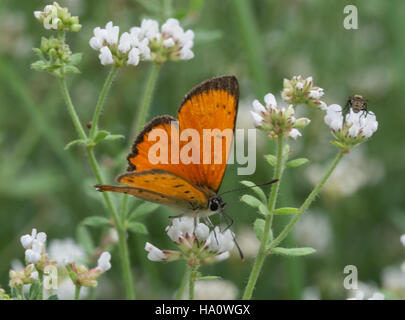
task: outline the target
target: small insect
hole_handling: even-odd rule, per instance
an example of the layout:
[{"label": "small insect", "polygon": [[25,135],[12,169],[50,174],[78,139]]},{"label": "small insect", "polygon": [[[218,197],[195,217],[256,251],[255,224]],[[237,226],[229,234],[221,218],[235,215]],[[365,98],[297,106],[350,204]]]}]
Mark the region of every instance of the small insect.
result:
[{"label": "small insect", "polygon": [[349,111],[350,109],[355,113],[363,112],[362,115],[366,114],[366,116],[369,112],[367,108],[368,104],[367,101],[369,101],[362,96],[358,94],[353,95],[355,96],[350,96],[347,101],[345,108],[346,111]]}]

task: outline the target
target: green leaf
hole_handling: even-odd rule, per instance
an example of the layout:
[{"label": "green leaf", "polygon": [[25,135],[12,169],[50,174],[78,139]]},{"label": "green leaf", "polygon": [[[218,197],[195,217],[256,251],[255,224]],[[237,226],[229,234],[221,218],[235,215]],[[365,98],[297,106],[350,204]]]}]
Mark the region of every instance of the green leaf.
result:
[{"label": "green leaf", "polygon": [[286,167],[296,167],[306,164],[309,160],[306,158],[297,158],[299,159],[295,159],[290,161],[286,163]]},{"label": "green leaf", "polygon": [[265,220],[261,219],[256,219],[254,223],[254,231],[258,239],[261,241],[263,237],[265,222]]},{"label": "green leaf", "polygon": [[200,277],[199,276],[198,281],[211,280],[221,279],[221,277],[217,276],[202,276],[204,277]]},{"label": "green leaf", "polygon": [[31,64],[31,68],[37,71],[42,71],[47,70],[48,66],[48,65],[45,61],[39,60]]},{"label": "green leaf", "polygon": [[252,207],[257,208],[263,203],[260,200],[253,196],[248,194],[245,194],[239,199],[243,202]]},{"label": "green leaf", "polygon": [[271,250],[270,254],[271,253],[287,256],[303,256],[311,254],[317,251],[313,248],[308,247],[296,248],[287,248],[277,247],[272,249]]},{"label": "green leaf", "polygon": [[78,242],[85,250],[87,254],[88,255],[89,255],[94,251],[95,247],[94,243],[91,237],[90,233],[86,227],[82,225],[79,225],[76,232],[76,237]]},{"label": "green leaf", "polygon": [[250,181],[244,180],[245,181],[240,181],[240,183],[246,186],[251,188],[259,197],[262,202],[267,202],[267,198],[265,194],[261,188],[256,186],[256,184]]},{"label": "green leaf", "polygon": [[81,61],[82,57],[82,53],[75,53],[71,55],[71,59],[70,64],[72,65],[76,65]]},{"label": "green leaf", "polygon": [[57,295],[58,294],[54,294],[54,295],[49,296],[47,300],[59,300],[59,299]]},{"label": "green leaf", "polygon": [[120,139],[124,139],[126,137],[123,135],[115,134],[111,134],[107,136],[106,136],[104,140],[108,141],[112,141]]},{"label": "green leaf", "polygon": [[74,140],[68,143],[64,148],[66,150],[70,148],[72,146],[76,144],[81,144],[86,145],[87,143],[87,141],[83,139],[76,139],[78,140]]},{"label": "green leaf", "polygon": [[291,207],[284,207],[282,208],[274,209],[273,214],[278,215],[283,215],[296,214],[300,212],[300,209]]},{"label": "green leaf", "polygon": [[144,234],[148,234],[147,228],[146,227],[143,223],[137,222],[130,222],[127,227],[128,230],[135,233]]},{"label": "green leaf", "polygon": [[160,205],[155,203],[147,202],[140,204],[131,214],[129,217],[129,221],[137,220],[151,213],[157,209]]},{"label": "green leaf", "polygon": [[76,74],[80,73],[80,70],[76,67],[72,65],[66,65],[64,69],[65,73],[76,73]]},{"label": "green leaf", "polygon": [[[265,220],[261,219],[256,219],[254,223],[254,231],[259,241],[262,241],[263,237],[265,224]],[[273,237],[272,231],[270,229],[270,232],[268,242],[269,243],[272,241]]]},{"label": "green leaf", "polygon": [[342,149],[348,149],[348,147],[340,142],[338,141],[333,141],[332,144]]},{"label": "green leaf", "polygon": [[41,283],[39,281],[35,281],[35,282],[31,284],[29,292],[29,300],[38,300],[40,294],[40,290],[42,289]]},{"label": "green leaf", "polygon": [[105,130],[99,130],[96,135],[94,139],[92,140],[96,143],[97,143],[103,140],[109,135],[110,135],[110,132],[109,132]]},{"label": "green leaf", "polygon": [[268,210],[267,206],[262,203],[263,204],[260,204],[258,208],[260,213],[265,216],[267,216],[269,214],[269,210]]},{"label": "green leaf", "polygon": [[271,166],[275,167],[276,161],[276,156],[272,155],[266,155],[264,156],[265,158]]},{"label": "green leaf", "polygon": [[82,225],[95,227],[106,226],[110,226],[110,221],[108,218],[100,216],[89,216],[91,217],[86,217],[81,223]]}]

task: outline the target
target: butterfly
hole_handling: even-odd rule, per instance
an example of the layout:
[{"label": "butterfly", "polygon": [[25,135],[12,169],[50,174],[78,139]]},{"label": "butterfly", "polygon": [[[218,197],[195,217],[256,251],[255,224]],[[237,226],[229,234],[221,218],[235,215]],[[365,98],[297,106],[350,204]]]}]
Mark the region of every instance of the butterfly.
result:
[{"label": "butterfly", "polygon": [[[223,76],[208,80],[195,87],[185,95],[177,114],[177,120],[169,115],[165,115],[154,118],[147,124],[136,138],[131,151],[127,158],[129,164],[126,173],[119,175],[116,181],[126,186],[94,185],[99,192],[110,191],[129,194],[144,200],[166,205],[182,213],[178,216],[207,217],[218,212],[223,212],[225,204],[218,192],[221,185],[227,164],[227,158],[232,144],[228,142],[232,139],[238,110],[239,88],[237,79],[233,76]],[[193,155],[194,161],[186,164],[178,157],[178,153],[172,148],[177,136],[181,136],[190,129],[199,134],[199,139],[179,139],[179,151],[186,147],[193,152],[193,147],[200,147],[197,155]],[[168,137],[167,142],[163,146],[159,153],[166,152],[171,161],[165,163],[161,162],[151,161],[150,152],[156,143],[152,134],[163,131]],[[215,134],[206,139],[206,129],[212,130],[219,129]],[[215,153],[215,143],[225,141],[220,148],[219,153]],[[188,151],[184,155],[189,155]]]}]

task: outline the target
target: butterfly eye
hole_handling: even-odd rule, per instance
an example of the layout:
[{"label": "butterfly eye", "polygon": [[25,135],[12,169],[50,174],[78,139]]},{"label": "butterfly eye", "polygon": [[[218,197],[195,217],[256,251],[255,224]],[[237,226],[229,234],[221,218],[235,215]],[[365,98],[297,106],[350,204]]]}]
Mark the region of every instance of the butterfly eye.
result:
[{"label": "butterfly eye", "polygon": [[217,211],[219,207],[219,204],[217,199],[213,199],[210,203],[209,207],[211,211]]}]

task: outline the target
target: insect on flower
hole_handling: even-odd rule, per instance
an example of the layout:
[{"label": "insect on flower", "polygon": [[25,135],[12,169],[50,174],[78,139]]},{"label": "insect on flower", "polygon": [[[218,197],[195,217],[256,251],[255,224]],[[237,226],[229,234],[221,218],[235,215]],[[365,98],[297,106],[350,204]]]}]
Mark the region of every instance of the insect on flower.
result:
[{"label": "insect on flower", "polygon": [[362,111],[362,115],[367,115],[369,112],[367,108],[368,104],[367,101],[369,101],[362,96],[363,95],[355,94],[354,96],[350,96],[347,101],[345,108],[346,111],[353,110],[354,113],[358,113]]}]

